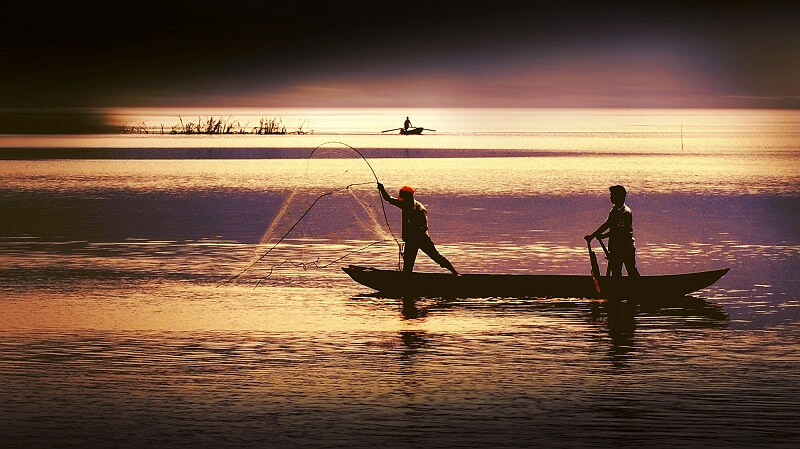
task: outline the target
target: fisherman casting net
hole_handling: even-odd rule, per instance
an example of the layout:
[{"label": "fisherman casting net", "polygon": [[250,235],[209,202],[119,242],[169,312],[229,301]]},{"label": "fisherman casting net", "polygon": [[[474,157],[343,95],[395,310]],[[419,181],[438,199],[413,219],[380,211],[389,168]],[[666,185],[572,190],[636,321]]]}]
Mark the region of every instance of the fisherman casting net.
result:
[{"label": "fisherman casting net", "polygon": [[354,148],[340,142],[329,142],[314,149],[303,166],[295,175],[298,187],[286,192],[285,199],[266,228],[250,261],[237,273],[225,281],[258,285],[265,280],[288,274],[293,275],[306,270],[339,267],[338,261],[393,267],[398,265],[399,241],[395,237],[387,220],[385,207],[376,188],[377,176],[367,160]]}]

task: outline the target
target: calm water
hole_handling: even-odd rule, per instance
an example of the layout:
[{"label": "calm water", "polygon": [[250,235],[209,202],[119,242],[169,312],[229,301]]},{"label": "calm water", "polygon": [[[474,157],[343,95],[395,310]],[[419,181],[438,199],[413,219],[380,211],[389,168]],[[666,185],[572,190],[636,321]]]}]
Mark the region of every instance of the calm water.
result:
[{"label": "calm water", "polygon": [[[18,447],[796,447],[800,442],[800,153],[798,111],[550,111],[532,110],[412,111],[414,124],[438,129],[435,135],[407,137],[379,134],[400,124],[406,112],[304,110],[282,115],[287,126],[306,118],[314,134],[298,136],[144,136],[0,137],[0,203],[3,209],[0,231],[0,446]],[[421,299],[411,302],[379,297],[350,280],[338,267],[351,263],[391,268],[397,264],[397,247],[391,240],[337,260],[347,252],[389,235],[374,191],[371,167],[390,191],[410,182],[430,211],[431,235],[441,251],[463,272],[589,273],[584,237],[604,220],[609,208],[607,185],[625,183],[634,214],[639,266],[644,275],[732,267],[728,276],[694,296],[660,304],[618,304],[566,298]],[[292,211],[276,227],[286,226],[308,202],[283,203],[290,193],[306,199],[356,183],[366,183],[324,198],[293,235],[237,283],[221,284],[269,248],[258,241],[284,231],[267,229],[280,212]],[[111,118],[128,122],[164,123],[176,111],[121,111]],[[371,166],[344,146],[328,142],[341,141],[360,149]],[[387,216],[396,236],[400,214],[389,208]],[[440,270],[422,254],[417,269]],[[237,111],[240,117],[259,117],[255,111]],[[309,161],[312,148],[325,144]]]}]

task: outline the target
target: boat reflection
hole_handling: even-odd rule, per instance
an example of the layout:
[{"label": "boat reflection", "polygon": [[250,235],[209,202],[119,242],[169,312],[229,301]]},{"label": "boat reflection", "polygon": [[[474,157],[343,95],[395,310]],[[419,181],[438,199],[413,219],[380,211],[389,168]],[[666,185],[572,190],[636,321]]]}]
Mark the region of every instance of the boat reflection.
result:
[{"label": "boat reflection", "polygon": [[424,348],[428,341],[427,333],[423,331],[401,331],[400,336],[404,349],[402,353],[404,358],[411,358],[421,350]]},{"label": "boat reflection", "polygon": [[627,362],[635,352],[636,306],[623,301],[605,301],[592,304],[591,313],[588,318],[590,322],[606,328],[610,342],[608,353],[609,359],[615,367],[621,369],[627,367]]},{"label": "boat reflection", "polygon": [[410,297],[403,297],[402,300],[402,314],[404,318],[409,319],[416,319],[427,315],[427,309],[420,310],[417,306],[416,298]]},{"label": "boat reflection", "polygon": [[[425,298],[407,297],[401,298],[400,314],[404,320],[418,320],[438,315],[445,318],[454,310],[496,311],[500,314],[511,314],[518,318],[527,313],[549,320],[584,322],[601,330],[608,338],[602,338],[602,344],[608,344],[608,359],[615,368],[625,369],[629,361],[636,356],[636,340],[637,328],[656,329],[725,329],[729,324],[730,318],[723,308],[702,298],[686,296],[655,301],[553,299],[525,298],[484,298],[471,300],[448,298]],[[413,332],[402,332],[401,337],[410,354],[417,353],[426,341]],[[360,301],[371,300],[373,306],[397,308],[396,298],[386,302],[386,296],[373,294],[352,298]]]},{"label": "boat reflection", "polygon": [[497,309],[539,313],[549,316],[557,315],[561,312],[569,315],[584,312],[591,317],[590,322],[598,322],[610,319],[614,322],[627,316],[672,318],[670,327],[676,326],[716,328],[728,326],[729,316],[722,307],[703,298],[690,296],[652,300],[611,300],[519,298],[476,298],[472,299],[439,297],[389,296],[379,293],[371,293],[355,296],[351,299],[358,301],[370,300],[373,304],[382,303],[383,307],[389,306],[394,307],[398,298],[401,302],[401,315],[407,319],[425,318],[430,313],[438,311],[443,312],[454,308],[467,309]]},{"label": "boat reflection", "polygon": [[646,321],[649,328],[726,328],[729,323],[729,316],[722,307],[697,297],[686,296],[655,301],[625,301],[611,300],[593,303],[589,317],[590,322],[604,327],[608,333],[610,344],[608,354],[610,362],[617,368],[624,369],[636,350],[635,339],[637,320]]}]

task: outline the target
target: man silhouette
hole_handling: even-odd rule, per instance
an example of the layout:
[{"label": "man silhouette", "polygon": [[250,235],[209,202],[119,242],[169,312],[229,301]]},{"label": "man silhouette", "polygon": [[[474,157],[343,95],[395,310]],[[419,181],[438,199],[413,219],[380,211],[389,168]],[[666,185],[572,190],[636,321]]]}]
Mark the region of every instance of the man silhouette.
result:
[{"label": "man silhouette", "polygon": [[402,238],[405,243],[405,248],[403,252],[403,273],[412,273],[417,254],[420,249],[442,267],[459,276],[459,274],[450,262],[438,252],[427,231],[428,227],[427,211],[423,204],[413,198],[414,190],[411,186],[403,186],[399,192],[399,198],[391,197],[386,191],[382,184],[378,182],[377,187],[384,200],[402,210]]},{"label": "man silhouette", "polygon": [[407,116],[405,121],[404,123],[403,130],[406,131],[411,127],[412,127],[412,125],[408,116]]},{"label": "man silhouette", "polygon": [[594,238],[600,239],[609,237],[609,265],[612,276],[622,276],[622,266],[624,265],[629,276],[640,276],[636,267],[635,252],[632,224],[632,210],[625,204],[626,194],[626,189],[620,185],[610,186],[610,200],[614,206],[610,212],[607,220],[592,234],[585,236],[586,241],[590,241]]}]

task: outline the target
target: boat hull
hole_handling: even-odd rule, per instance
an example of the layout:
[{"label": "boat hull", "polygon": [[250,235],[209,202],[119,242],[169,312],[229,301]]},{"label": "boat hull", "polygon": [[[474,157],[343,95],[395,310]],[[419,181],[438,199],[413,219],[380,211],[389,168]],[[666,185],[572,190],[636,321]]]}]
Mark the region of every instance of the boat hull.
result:
[{"label": "boat hull", "polygon": [[451,274],[418,272],[407,274],[393,270],[385,270],[351,265],[343,269],[352,279],[383,294],[391,296],[466,297],[547,297],[570,298],[623,298],[656,297],[660,298],[684,296],[712,285],[730,270],[726,269],[673,275],[630,277],[612,277],[602,276],[598,279],[599,291],[591,275],[526,275],[504,274],[465,274],[457,276]]},{"label": "boat hull", "polygon": [[417,128],[410,128],[406,130],[401,129],[400,132],[401,135],[418,135],[422,133],[424,129],[424,128],[419,127]]}]

